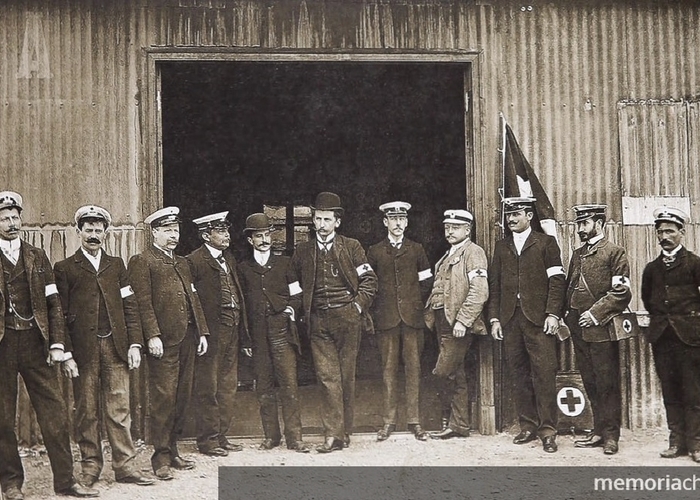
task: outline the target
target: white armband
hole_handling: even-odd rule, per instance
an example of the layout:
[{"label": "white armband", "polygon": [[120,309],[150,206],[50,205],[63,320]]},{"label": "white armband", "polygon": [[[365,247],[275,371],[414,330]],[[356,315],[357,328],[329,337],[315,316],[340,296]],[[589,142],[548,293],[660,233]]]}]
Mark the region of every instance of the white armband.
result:
[{"label": "white armband", "polygon": [[130,285],[123,287],[120,290],[120,294],[122,299],[126,298],[132,295],[134,295],[134,291]]},{"label": "white armband", "polygon": [[625,276],[621,275],[617,275],[612,277],[612,287],[614,287],[618,285],[625,286],[629,288],[631,288],[631,282],[629,278]]},{"label": "white armband", "polygon": [[468,279],[471,280],[477,277],[481,277],[486,278],[487,276],[487,270],[485,269],[474,269],[467,274]]},{"label": "white armband", "polygon": [[546,273],[548,277],[549,278],[550,278],[557,275],[565,275],[564,270],[562,266],[554,266],[547,268]]},{"label": "white armband", "polygon": [[302,289],[300,286],[299,280],[294,282],[288,285],[289,291],[290,296],[296,295],[302,293]]},{"label": "white armband", "polygon": [[421,281],[425,280],[432,277],[433,275],[431,269],[426,269],[424,270],[419,272],[418,275],[418,280]]},{"label": "white armband", "polygon": [[48,297],[54,294],[58,294],[57,286],[54,284],[49,284],[45,286],[45,296]]},{"label": "white armband", "polygon": [[356,271],[359,277],[366,273],[370,271],[373,271],[372,267],[367,263],[357,266]]}]

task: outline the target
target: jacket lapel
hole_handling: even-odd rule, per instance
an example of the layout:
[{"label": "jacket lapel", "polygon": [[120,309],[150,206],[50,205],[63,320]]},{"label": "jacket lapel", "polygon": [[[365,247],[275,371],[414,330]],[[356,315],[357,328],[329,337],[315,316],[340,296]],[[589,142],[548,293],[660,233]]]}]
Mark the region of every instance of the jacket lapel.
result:
[{"label": "jacket lapel", "polygon": [[[97,272],[93,266],[88,260],[87,258],[83,253],[81,249],[78,249],[74,255],[75,262],[79,265],[82,269],[91,274],[97,274]],[[104,259],[102,258],[100,262],[100,266],[102,266]]]}]

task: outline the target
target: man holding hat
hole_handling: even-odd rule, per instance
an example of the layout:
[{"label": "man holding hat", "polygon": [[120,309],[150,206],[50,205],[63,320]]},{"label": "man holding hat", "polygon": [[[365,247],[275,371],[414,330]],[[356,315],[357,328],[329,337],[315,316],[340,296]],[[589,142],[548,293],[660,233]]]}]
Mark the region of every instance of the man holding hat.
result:
[{"label": "man holding hat", "polygon": [[[290,258],[272,253],[272,224],[265,213],[254,213],[247,218],[244,232],[252,249],[252,257],[241,262],[239,269],[244,296],[248,305],[248,319],[253,341],[253,363],[264,438],[258,449],[269,450],[279,445],[282,438],[278,413],[278,399],[281,404],[284,424],[284,435],[287,448],[299,452],[307,452],[311,449],[302,440],[302,429],[297,380],[297,353],[301,349],[294,320],[294,310],[291,306],[287,278]],[[275,383],[279,386],[279,395],[276,394]]]},{"label": "man holding hat", "polygon": [[496,243],[490,269],[489,283],[490,295],[488,311],[493,339],[504,341],[505,355],[515,399],[521,432],[512,440],[516,444],[523,444],[541,438],[544,452],[557,452],[556,438],[558,410],[556,399],[556,373],[558,369],[556,335],[564,306],[566,283],[560,255],[560,249],[554,237],[532,230],[531,223],[534,216],[534,198],[505,198],[502,203],[510,235]]},{"label": "man holding hat", "polygon": [[201,453],[212,456],[227,456],[229,451],[241,451],[243,446],[228,441],[227,436],[235,410],[235,395],[237,391],[238,379],[239,345],[249,350],[250,345],[247,328],[245,306],[237,270],[237,264],[229,248],[230,242],[229,224],[226,211],[194,219],[204,244],[187,256],[194,285],[198,293],[210,332],[208,352],[195,360],[194,400],[196,404],[197,446]]},{"label": "man holding hat", "polygon": [[433,372],[440,381],[440,395],[443,411],[450,411],[448,426],[430,436],[435,439],[449,439],[459,437],[470,437],[469,401],[468,388],[465,369],[465,357],[475,335],[483,335],[487,333],[481,314],[489,295],[487,276],[487,260],[484,250],[470,240],[473,216],[468,210],[454,209],[445,211],[443,221],[445,238],[451,246],[447,253],[436,263],[434,284],[426,305],[426,324],[435,330],[439,344],[439,356]]},{"label": "man holding hat", "polygon": [[145,219],[145,223],[150,225],[153,239],[151,246],[142,253],[131,257],[128,266],[128,276],[138,302],[144,338],[148,344],[149,392],[150,398],[151,434],[154,450],[151,461],[156,477],[161,480],[173,479],[172,468],[183,470],[194,468],[194,462],[182,458],[178,452],[177,439],[183,432],[185,411],[192,392],[193,372],[195,353],[200,356],[207,352],[209,332],[200,301],[186,259],[173,253],[179,242],[180,230],[179,207],[167,207],[154,212]]},{"label": "man holding hat", "polygon": [[377,435],[379,441],[385,441],[396,428],[398,407],[398,373],[400,352],[404,363],[405,371],[406,403],[408,428],[418,440],[427,440],[427,434],[420,424],[419,398],[421,369],[420,358],[423,347],[423,329],[425,325],[422,310],[432,283],[432,273],[423,245],[404,237],[405,230],[408,225],[408,210],[412,207],[409,203],[397,201],[383,204],[379,208],[384,215],[383,222],[388,232],[387,238],[369,248],[367,258],[378,277],[378,290],[372,309],[378,344],[381,353],[383,377],[384,425]]},{"label": "man holding hat", "polygon": [[686,249],[682,243],[689,218],[682,210],[669,207],[660,207],[654,211],[656,235],[662,250],[658,257],[646,265],[642,278],[642,301],[651,318],[647,331],[648,339],[652,346],[656,371],[660,379],[668,426],[670,431],[669,448],[660,454],[665,458],[675,458],[689,453],[693,461],[700,463],[700,257]]},{"label": "man holding hat", "polygon": [[613,317],[623,312],[631,301],[630,272],[625,249],[605,238],[606,205],[579,205],[573,207],[578,235],[582,245],[574,251],[569,264],[566,299],[567,311],[565,321],[571,332],[576,355],[576,361],[592,408],[594,423],[594,429],[582,439],[575,442],[575,447],[602,447],[605,454],[610,455],[617,454],[621,420],[621,402],[619,364],[619,343],[611,339],[606,326]]},{"label": "man holding hat", "polygon": [[[137,302],[128,280],[126,268],[121,258],[107,255],[102,248],[112,219],[108,211],[96,205],[86,205],[76,210],[75,219],[81,246],[74,255],[56,264],[54,271],[73,351],[65,355],[73,358],[63,362],[63,374],[73,379],[76,413],[77,438],[82,458],[82,483],[90,487],[98,480],[104,464],[101,428],[105,427],[112,451],[112,464],[117,482],[150,485],[155,481],[143,475],[134,462],[136,453],[131,434],[129,371],[140,367],[143,338]],[[104,421],[100,422],[100,405]]]},{"label": "man holding hat", "polygon": [[19,454],[15,425],[18,388],[17,375],[21,375],[35,410],[52,469],[54,489],[59,494],[83,497],[97,496],[99,492],[78,483],[73,474],[73,461],[70,445],[69,426],[61,385],[54,366],[63,362],[66,348],[71,344],[65,333],[63,313],[51,265],[44,251],[20,240],[21,216],[23,201],[18,193],[5,191],[0,193],[0,306],[2,310],[0,317],[0,484],[5,500],[20,500],[24,498],[21,490],[24,480],[24,472]]},{"label": "man holding hat", "polygon": [[335,232],[340,225],[343,212],[339,195],[323,191],[317,196],[313,208],[313,222],[316,234],[313,239],[298,245],[291,261],[288,279],[290,295],[296,310],[301,309],[308,329],[317,377],[322,387],[323,397],[321,413],[326,441],[316,450],[321,453],[327,453],[348,447],[353,426],[356,363],[364,314],[367,314],[377,289],[377,279],[361,245],[357,240],[339,235]]}]

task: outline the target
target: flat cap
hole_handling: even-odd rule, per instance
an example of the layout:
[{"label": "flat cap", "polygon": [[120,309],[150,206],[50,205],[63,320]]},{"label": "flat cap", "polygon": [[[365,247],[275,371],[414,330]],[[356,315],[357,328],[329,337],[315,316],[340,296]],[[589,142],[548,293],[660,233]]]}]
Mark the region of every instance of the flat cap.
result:
[{"label": "flat cap", "polygon": [[512,213],[528,209],[533,209],[536,199],[531,197],[511,197],[503,199],[503,209],[504,213]]},{"label": "flat cap", "polygon": [[392,215],[407,215],[408,210],[411,208],[411,204],[401,201],[393,201],[395,202],[390,202],[380,205],[379,210],[383,212],[385,216]]},{"label": "flat cap", "polygon": [[177,207],[172,206],[160,209],[148,216],[144,221],[147,225],[148,224],[153,228],[179,223],[180,219],[178,216],[180,209]]},{"label": "flat cap", "polygon": [[2,191],[0,194],[0,209],[12,208],[16,208],[21,212],[23,201],[21,195],[15,192],[11,191]]},{"label": "flat cap", "polygon": [[578,223],[591,218],[595,216],[605,215],[607,209],[607,205],[601,204],[587,204],[583,205],[577,205],[572,208],[575,212],[575,218],[574,222]]},{"label": "flat cap", "polygon": [[212,214],[193,219],[193,223],[197,225],[199,230],[202,230],[218,228],[230,228],[230,223],[227,219],[229,211],[221,212]]},{"label": "flat cap", "polygon": [[473,222],[473,215],[469,211],[461,209],[452,209],[444,211],[444,218],[443,223],[460,224],[465,224]]},{"label": "flat cap", "polygon": [[104,220],[108,226],[111,225],[112,218],[109,212],[105,209],[96,205],[86,205],[79,208],[76,212],[74,218],[76,225],[82,219],[88,218]]},{"label": "flat cap", "polygon": [[252,231],[258,231],[271,230],[273,229],[273,225],[267,215],[263,213],[255,213],[248,216],[246,220],[245,226],[244,233]]},{"label": "flat cap", "polygon": [[665,206],[663,206],[654,210],[653,214],[655,223],[668,222],[676,223],[682,227],[689,222],[689,216],[683,211],[677,208]]}]

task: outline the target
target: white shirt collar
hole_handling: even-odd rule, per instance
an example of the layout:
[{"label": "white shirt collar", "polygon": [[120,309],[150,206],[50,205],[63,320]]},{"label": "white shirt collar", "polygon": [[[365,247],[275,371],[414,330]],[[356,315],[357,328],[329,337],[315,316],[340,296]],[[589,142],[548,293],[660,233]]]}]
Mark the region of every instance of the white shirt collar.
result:
[{"label": "white shirt collar", "polygon": [[260,265],[263,266],[268,262],[270,255],[270,250],[266,251],[267,252],[262,252],[256,249],[254,249],[254,253],[253,251],[255,261]]},{"label": "white shirt collar", "polygon": [[511,233],[513,234],[514,242],[518,254],[519,256],[526,241],[532,231],[532,227],[530,226],[525,230],[519,233],[515,232]]},{"label": "white shirt collar", "polygon": [[680,244],[677,247],[672,250],[673,251],[668,252],[662,249],[662,254],[669,257],[672,256],[674,256],[680,251],[683,246],[684,245]]},{"label": "white shirt collar", "polygon": [[7,251],[18,251],[21,245],[21,238],[17,238],[13,240],[0,239],[0,248]]},{"label": "white shirt collar", "polygon": [[321,240],[321,239],[317,233],[316,237],[317,241],[317,245],[319,249],[323,249],[324,247],[328,249],[332,248],[332,247],[334,243],[336,233],[332,232],[325,240]]},{"label": "white shirt collar", "polygon": [[605,235],[601,234],[590,239],[586,242],[588,245],[593,246],[604,238],[604,236]]},{"label": "white shirt collar", "polygon": [[208,250],[212,256],[213,258],[217,259],[222,255],[223,251],[215,248],[206,243],[205,242],[205,246]]},{"label": "white shirt collar", "polygon": [[90,255],[81,245],[80,250],[81,250],[83,254],[92,265],[95,269],[97,271],[99,270],[100,262],[101,261],[102,249],[99,249],[97,256],[94,256]]},{"label": "white shirt collar", "polygon": [[167,250],[154,243],[153,242],[153,246],[157,249],[164,253],[167,256],[171,258],[173,258],[173,252]]},{"label": "white shirt collar", "polygon": [[389,234],[388,237],[389,241],[392,246],[398,246],[402,245],[404,237],[403,238],[403,234],[397,241],[393,236],[394,235]]}]

